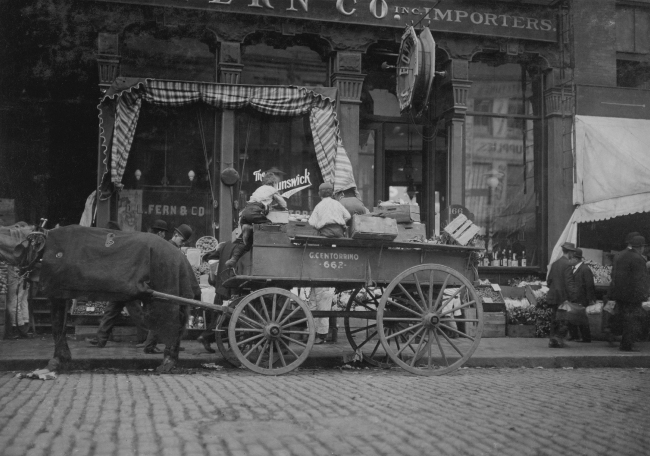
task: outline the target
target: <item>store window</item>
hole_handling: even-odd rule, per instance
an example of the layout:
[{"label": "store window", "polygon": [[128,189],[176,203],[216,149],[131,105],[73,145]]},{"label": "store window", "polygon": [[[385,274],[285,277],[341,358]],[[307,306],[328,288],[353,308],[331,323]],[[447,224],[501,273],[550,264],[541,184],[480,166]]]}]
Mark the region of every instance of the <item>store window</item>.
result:
[{"label": "store window", "polygon": [[242,46],[242,62],[244,66],[242,74],[242,83],[256,85],[288,85],[317,87],[322,86],[327,86],[327,66],[318,53],[305,46],[291,46],[284,49],[276,49],[266,44],[261,44],[246,45]]},{"label": "store window", "polygon": [[191,243],[202,236],[213,235],[212,222],[212,205],[211,187],[218,184],[208,175],[208,167],[212,166],[212,154],[214,143],[215,119],[219,112],[197,105],[175,108],[165,108],[143,103],[143,105],[122,181],[124,188],[119,195],[117,219],[124,231],[147,231],[156,219],[162,219],[172,228],[183,223],[190,225],[195,231]]},{"label": "store window", "polygon": [[285,197],[290,212],[307,215],[320,200],[317,187],[323,182],[316,155],[308,116],[290,117],[271,116],[251,111],[236,111],[236,135],[237,167],[241,177],[241,183],[236,186],[239,208],[243,207],[250,196],[261,183],[263,175],[270,170],[281,177],[278,186],[280,193]]},{"label": "store window", "polygon": [[541,144],[541,120],[539,110],[539,101],[541,90],[541,78],[536,67],[515,63],[501,63],[477,61],[470,63],[470,78],[472,82],[468,102],[468,112],[466,126],[466,208],[473,214],[475,224],[481,228],[486,244],[490,266],[536,266],[540,265],[539,209],[537,205],[537,161]]},{"label": "store window", "polygon": [[622,87],[644,89],[650,89],[650,63],[637,61],[623,60],[617,60],[617,87]]}]

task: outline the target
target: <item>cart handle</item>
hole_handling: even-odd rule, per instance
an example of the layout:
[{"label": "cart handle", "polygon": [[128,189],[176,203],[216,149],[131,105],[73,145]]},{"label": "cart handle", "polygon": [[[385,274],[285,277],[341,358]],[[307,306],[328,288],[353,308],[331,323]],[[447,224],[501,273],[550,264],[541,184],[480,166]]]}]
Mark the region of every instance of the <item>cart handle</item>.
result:
[{"label": "cart handle", "polygon": [[155,291],[152,291],[151,295],[153,299],[154,298],[162,300],[171,301],[177,304],[187,306],[192,306],[214,311],[222,313],[227,313],[232,311],[226,306],[217,305],[180,297],[176,296]]}]

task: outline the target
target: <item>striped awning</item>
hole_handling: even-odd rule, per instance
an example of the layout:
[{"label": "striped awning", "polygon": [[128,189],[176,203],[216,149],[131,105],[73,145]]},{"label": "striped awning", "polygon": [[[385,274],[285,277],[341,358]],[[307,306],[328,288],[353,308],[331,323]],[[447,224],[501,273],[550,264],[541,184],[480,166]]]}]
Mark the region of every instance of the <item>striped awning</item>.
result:
[{"label": "striped awning", "polygon": [[100,114],[101,141],[106,161],[110,163],[110,181],[117,185],[121,184],[143,101],[162,106],[181,106],[201,102],[218,109],[240,109],[249,107],[266,114],[281,116],[296,116],[309,115],[310,122],[317,159],[324,181],[332,182],[336,192],[356,187],[351,164],[341,140],[335,106],[335,88],[228,85],[224,84],[119,78],[107,93],[99,106]]}]

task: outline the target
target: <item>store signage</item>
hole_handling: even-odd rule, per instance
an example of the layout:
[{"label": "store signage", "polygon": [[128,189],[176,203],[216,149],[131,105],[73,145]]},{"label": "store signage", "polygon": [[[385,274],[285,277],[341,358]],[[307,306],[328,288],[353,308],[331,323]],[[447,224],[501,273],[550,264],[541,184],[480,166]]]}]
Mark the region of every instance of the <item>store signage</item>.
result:
[{"label": "store signage", "polygon": [[[310,173],[308,169],[306,168],[303,174],[299,174],[294,177],[280,181],[275,186],[282,194],[283,197],[288,197],[298,192],[311,186]],[[261,169],[253,172],[254,177],[256,182],[262,180],[266,173],[261,171]]]},{"label": "store signage", "polygon": [[419,37],[412,26],[407,28],[402,37],[396,68],[396,91],[401,113],[412,111],[417,117],[423,112],[427,105],[435,73],[435,42],[428,27],[424,27]]},{"label": "store signage", "polygon": [[94,0],[97,1],[208,10],[217,12],[249,14],[331,22],[337,22],[403,28],[412,21],[425,25],[430,21],[430,27],[433,32],[449,32],[548,41],[553,42],[557,41],[555,10],[547,7],[523,6],[510,3],[490,3],[478,4],[474,1],[466,0],[447,0],[435,3],[427,0]]}]

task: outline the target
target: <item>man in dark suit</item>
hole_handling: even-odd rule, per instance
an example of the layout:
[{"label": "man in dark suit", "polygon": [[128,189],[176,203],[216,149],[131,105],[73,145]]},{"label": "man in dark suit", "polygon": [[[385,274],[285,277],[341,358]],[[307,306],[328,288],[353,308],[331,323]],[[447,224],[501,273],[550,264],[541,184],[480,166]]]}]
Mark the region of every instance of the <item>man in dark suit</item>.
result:
[{"label": "man in dark suit", "polygon": [[[596,301],[594,276],[592,271],[584,262],[583,254],[581,249],[577,248],[574,254],[574,262],[577,261],[573,268],[574,279],[576,284],[577,294],[577,298],[576,303],[586,307],[593,304]],[[583,325],[569,324],[570,340],[587,343],[591,342],[591,336],[589,324]]]},{"label": "man in dark suit", "polygon": [[568,330],[566,321],[557,321],[557,314],[558,306],[566,301],[575,302],[577,297],[577,291],[572,266],[572,259],[576,249],[573,243],[566,242],[562,246],[563,255],[551,265],[547,280],[547,284],[549,288],[547,295],[547,303],[552,310],[549,343],[549,348],[560,348],[564,347],[564,338]]},{"label": "man in dark suit", "polygon": [[623,333],[619,350],[624,351],[639,351],[633,346],[640,334],[640,325],[645,315],[641,304],[650,294],[650,276],[646,267],[646,260],[643,254],[645,244],[645,238],[641,236],[634,236],[631,240],[627,249],[619,254],[616,260],[615,267],[612,278],[612,284],[610,288],[610,298],[615,300],[623,321]]}]

